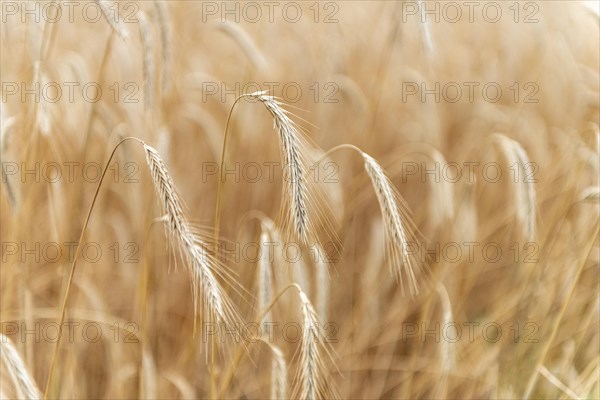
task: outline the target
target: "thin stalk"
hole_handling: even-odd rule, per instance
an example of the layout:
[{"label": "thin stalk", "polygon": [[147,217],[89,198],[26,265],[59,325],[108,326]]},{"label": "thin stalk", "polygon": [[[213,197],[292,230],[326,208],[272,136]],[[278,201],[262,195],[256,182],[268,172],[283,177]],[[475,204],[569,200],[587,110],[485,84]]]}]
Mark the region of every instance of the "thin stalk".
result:
[{"label": "thin stalk", "polygon": [[74,275],[76,268],[76,263],[81,251],[81,244],[95,204],[103,181],[112,159],[119,146],[128,140],[135,140],[143,144],[145,143],[136,137],[128,137],[123,139],[114,147],[106,164],[99,182],[86,218],[84,225],[82,229],[73,260],[61,309],[61,315],[58,330],[58,334],[55,347],[53,353],[48,377],[43,399],[47,399],[50,386],[52,380],[62,336],[62,329],[66,314],[66,308],[69,297]]},{"label": "thin stalk", "polygon": [[224,163],[227,140],[228,134],[228,130],[233,111],[237,103],[244,97],[248,96],[246,93],[236,98],[229,112],[227,120],[225,129],[222,149],[220,162],[219,179],[218,183],[217,192],[215,215],[214,230],[214,239],[215,253],[217,250],[219,235],[219,227],[220,221],[221,203],[222,189],[224,177],[223,176]]},{"label": "thin stalk", "polygon": [[566,310],[574,293],[579,279],[584,269],[585,264],[593,248],[599,233],[600,224],[596,224],[595,230],[591,237],[586,252],[579,265],[566,298],[561,307],[552,328],[551,334],[542,351],[536,365],[536,368],[530,378],[524,395],[524,399],[529,399],[539,377],[539,367],[543,366],[546,357],[550,349],[561,323]]}]

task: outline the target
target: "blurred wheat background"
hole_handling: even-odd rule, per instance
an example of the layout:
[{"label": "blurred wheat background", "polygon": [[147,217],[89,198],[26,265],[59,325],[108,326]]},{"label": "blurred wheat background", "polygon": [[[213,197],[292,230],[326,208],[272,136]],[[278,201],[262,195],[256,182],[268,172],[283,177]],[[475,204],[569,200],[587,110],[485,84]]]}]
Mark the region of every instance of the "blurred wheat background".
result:
[{"label": "blurred wheat background", "polygon": [[[223,15],[223,8],[246,7],[248,3],[185,1],[101,2],[89,13],[104,12],[94,23],[81,15],[87,2],[77,2],[70,22],[65,2],[2,2],[1,51],[2,98],[1,121],[2,188],[0,192],[2,365],[0,391],[3,398],[333,398],[599,398],[598,168],[600,139],[599,15],[575,1],[498,2],[503,17],[493,24],[482,18],[480,2],[471,23],[465,14],[457,23],[409,13],[424,2],[380,1],[296,2],[303,16],[292,22],[282,17],[283,2],[274,9],[271,23],[267,4],[257,3],[263,17],[255,23],[253,13]],[[36,6],[61,6],[63,18],[52,24],[22,12]],[[129,139],[117,147],[96,198],[99,176],[118,142],[126,137],[137,137],[153,149]],[[83,238],[71,285],[69,279],[76,249],[94,198],[95,202]],[[285,180],[298,155],[302,187]],[[227,124],[226,177],[219,189],[221,154]],[[495,102],[481,92],[489,82],[503,91]],[[81,90],[87,82],[92,98],[96,86],[103,90],[97,101],[86,100]],[[485,165],[499,165],[501,176],[493,180],[482,172]],[[289,241],[302,256],[291,261],[282,250]],[[266,242],[275,243],[273,257],[258,256]],[[219,190],[220,216],[217,248],[214,224]],[[462,97],[453,103],[453,86],[451,82],[462,88]],[[61,100],[51,101],[56,83],[63,89]],[[423,87],[434,91],[439,82],[442,93],[421,96]],[[63,310],[65,315],[60,343],[56,340]],[[450,179],[457,166],[463,171],[461,179]],[[74,101],[68,101],[68,82],[73,86]]]}]

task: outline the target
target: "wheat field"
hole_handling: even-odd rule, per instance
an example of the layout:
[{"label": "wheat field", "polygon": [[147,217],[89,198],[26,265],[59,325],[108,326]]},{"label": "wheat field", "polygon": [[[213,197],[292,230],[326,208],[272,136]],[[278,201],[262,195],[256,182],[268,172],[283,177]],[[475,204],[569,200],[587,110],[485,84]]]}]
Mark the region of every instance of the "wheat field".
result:
[{"label": "wheat field", "polygon": [[578,1],[319,1],[277,2],[54,0],[36,2],[0,1],[1,144],[0,397],[10,399],[263,399],[267,398],[428,399],[600,399],[599,261],[600,38],[598,14]]}]

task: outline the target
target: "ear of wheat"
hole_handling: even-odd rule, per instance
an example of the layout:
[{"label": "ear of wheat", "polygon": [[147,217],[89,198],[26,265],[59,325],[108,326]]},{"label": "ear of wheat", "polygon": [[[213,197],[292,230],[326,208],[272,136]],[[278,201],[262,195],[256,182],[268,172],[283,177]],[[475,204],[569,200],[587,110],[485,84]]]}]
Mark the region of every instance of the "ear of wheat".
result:
[{"label": "ear of wheat", "polygon": [[324,343],[322,342],[318,324],[318,319],[312,304],[309,299],[299,286],[297,286],[303,319],[302,326],[302,333],[299,362],[300,366],[297,375],[298,386],[294,389],[300,399],[334,398],[338,396],[335,390],[325,380],[325,366],[322,352],[327,350]]},{"label": "ear of wheat", "polygon": [[362,152],[365,169],[370,178],[377,197],[384,220],[384,224],[387,240],[387,250],[390,261],[393,274],[401,286],[401,289],[404,295],[405,278],[411,295],[416,295],[419,291],[416,276],[419,268],[413,260],[408,249],[408,241],[405,226],[405,218],[402,210],[404,205],[402,204],[398,194],[395,190],[392,184],[377,161],[367,154]]},{"label": "ear of wheat", "polygon": [[0,332],[0,352],[3,368],[1,368],[0,380],[4,396],[6,387],[5,376],[10,380],[15,391],[14,398],[25,399],[41,399],[42,396],[35,382],[31,376],[19,354],[8,337]]},{"label": "ear of wheat", "polygon": [[184,214],[184,207],[178,195],[171,177],[158,152],[153,148],[144,144],[147,162],[150,170],[156,192],[162,208],[167,218],[167,226],[171,239],[179,243],[183,258],[186,262],[190,277],[195,309],[195,313],[199,314],[200,308],[208,310],[216,322],[230,324],[236,318],[236,314],[230,301],[215,276],[224,276],[223,268],[209,252],[206,245],[195,235]]},{"label": "ear of wheat", "polygon": [[302,339],[300,361],[301,370],[300,375],[301,385],[300,398],[305,399],[316,399],[318,391],[318,383],[320,378],[319,373],[319,367],[320,357],[317,344],[318,343],[317,322],[316,314],[310,302],[304,292],[300,291],[299,295],[301,302],[301,307],[303,315],[303,324]]},{"label": "ear of wheat", "polygon": [[286,187],[285,189],[287,201],[290,211],[291,220],[295,234],[302,242],[308,242],[310,224],[309,221],[307,191],[307,184],[300,146],[299,133],[294,123],[289,117],[279,102],[264,92],[256,92],[248,96],[262,102],[273,117],[275,128],[278,132],[284,166],[288,175],[284,178]]},{"label": "ear of wheat", "polygon": [[271,381],[271,399],[284,399],[288,398],[287,393],[287,364],[283,354],[279,347],[272,345],[270,347],[272,352]]},{"label": "ear of wheat", "polygon": [[534,183],[532,180],[529,168],[531,164],[526,152],[518,142],[507,137],[501,134],[495,134],[493,137],[507,161],[509,168],[517,167],[518,172],[515,184],[515,193],[516,213],[517,219],[522,227],[523,233],[528,241],[534,241],[536,232],[536,193]]}]

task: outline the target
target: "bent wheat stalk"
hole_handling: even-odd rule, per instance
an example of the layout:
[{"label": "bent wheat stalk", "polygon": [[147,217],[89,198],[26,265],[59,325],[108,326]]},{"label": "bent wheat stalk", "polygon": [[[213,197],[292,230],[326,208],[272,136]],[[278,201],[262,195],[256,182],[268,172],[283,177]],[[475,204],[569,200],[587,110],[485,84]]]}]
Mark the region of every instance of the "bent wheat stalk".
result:
[{"label": "bent wheat stalk", "polygon": [[286,201],[290,208],[290,216],[296,236],[302,241],[307,242],[309,233],[309,226],[307,185],[300,147],[299,133],[295,124],[289,117],[278,101],[264,92],[256,92],[249,94],[244,94],[238,97],[231,108],[226,125],[221,157],[220,168],[221,178],[218,183],[215,217],[214,240],[218,244],[222,188],[224,168],[224,160],[227,141],[228,128],[234,107],[241,99],[246,97],[256,99],[263,103],[274,119],[274,125],[278,133],[284,167],[289,171],[285,184]]},{"label": "bent wheat stalk", "polygon": [[200,307],[209,310],[218,323],[230,323],[234,318],[234,313],[231,305],[226,299],[225,294],[216,279],[215,274],[220,274],[218,262],[209,253],[205,244],[194,234],[184,213],[184,206],[178,195],[171,177],[168,172],[165,165],[157,151],[150,146],[143,144],[147,161],[151,174],[156,192],[162,208],[167,218],[167,224],[172,240],[179,243],[182,248],[185,261],[189,271],[194,303],[195,315],[199,314]]},{"label": "bent wheat stalk", "polygon": [[99,181],[90,207],[83,226],[73,259],[62,304],[60,320],[56,342],[52,357],[44,398],[47,399],[52,380],[62,336],[62,329],[66,315],[66,309],[75,272],[85,233],[101,187],[116,151],[122,144],[129,140],[134,140],[141,144],[144,148],[148,165],[160,203],[166,215],[170,236],[180,244],[182,252],[190,277],[196,317],[200,308],[208,310],[215,322],[229,324],[235,319],[237,315],[217,280],[215,274],[222,276],[218,262],[209,255],[204,244],[194,235],[189,223],[185,217],[183,204],[177,194],[173,181],[157,151],[136,137],[128,137],[121,140],[113,149],[107,161]]},{"label": "bent wheat stalk", "polygon": [[381,167],[375,159],[354,145],[348,144],[344,144],[333,147],[325,154],[328,155],[341,149],[352,149],[362,156],[365,170],[371,181],[374,190],[383,216],[386,239],[386,249],[390,262],[391,272],[399,284],[404,296],[406,278],[411,297],[419,293],[417,281],[417,276],[421,271],[420,266],[414,262],[408,248],[409,243],[406,227],[408,220],[406,213],[406,205]]}]

